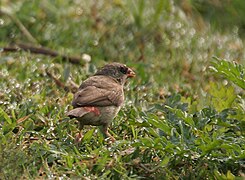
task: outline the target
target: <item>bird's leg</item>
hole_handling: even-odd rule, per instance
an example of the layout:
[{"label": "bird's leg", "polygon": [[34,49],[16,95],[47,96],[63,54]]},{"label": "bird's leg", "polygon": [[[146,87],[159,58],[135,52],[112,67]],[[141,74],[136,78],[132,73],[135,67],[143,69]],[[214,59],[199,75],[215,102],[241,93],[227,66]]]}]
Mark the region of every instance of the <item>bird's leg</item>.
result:
[{"label": "bird's leg", "polygon": [[102,126],[101,127],[100,129],[105,137],[105,138],[109,137],[112,142],[115,142],[116,140],[108,131],[108,126],[110,125],[107,124]]},{"label": "bird's leg", "polygon": [[82,132],[83,127],[84,125],[79,122],[79,131],[80,132],[76,133],[75,138],[75,143],[77,144],[81,143],[83,137]]}]

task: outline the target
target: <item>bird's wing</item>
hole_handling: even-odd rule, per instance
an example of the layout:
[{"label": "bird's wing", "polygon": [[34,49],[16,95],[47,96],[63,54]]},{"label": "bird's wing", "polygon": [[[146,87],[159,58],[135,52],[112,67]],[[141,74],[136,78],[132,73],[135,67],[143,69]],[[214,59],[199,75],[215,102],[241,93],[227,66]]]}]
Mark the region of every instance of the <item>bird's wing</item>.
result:
[{"label": "bird's wing", "polygon": [[72,104],[74,107],[91,106],[109,106],[111,105],[120,106],[124,100],[123,91],[122,86],[114,81],[103,76],[101,77],[97,78],[90,78],[83,83],[80,87],[78,92],[74,95],[74,98]]}]

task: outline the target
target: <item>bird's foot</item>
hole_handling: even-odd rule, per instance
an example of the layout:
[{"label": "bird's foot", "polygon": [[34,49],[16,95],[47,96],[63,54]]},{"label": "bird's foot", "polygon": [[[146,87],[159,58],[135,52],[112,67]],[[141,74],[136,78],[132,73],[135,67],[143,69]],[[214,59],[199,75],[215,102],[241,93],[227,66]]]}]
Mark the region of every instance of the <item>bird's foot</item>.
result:
[{"label": "bird's foot", "polygon": [[108,137],[103,140],[108,144],[112,144],[117,140],[115,138],[111,136],[112,137]]},{"label": "bird's foot", "polygon": [[109,142],[109,143],[113,143],[117,140],[107,131],[106,130],[105,135],[107,138],[104,140],[107,140],[108,138]]},{"label": "bird's foot", "polygon": [[109,137],[112,143],[113,143],[117,140],[112,136]]},{"label": "bird's foot", "polygon": [[108,131],[108,124],[107,124],[103,126],[101,126],[99,127],[101,132],[102,132],[103,136],[104,136],[105,140],[106,141],[110,143],[114,143],[116,140]]},{"label": "bird's foot", "polygon": [[80,132],[76,134],[75,137],[75,144],[80,144],[83,138],[83,136],[81,132]]}]

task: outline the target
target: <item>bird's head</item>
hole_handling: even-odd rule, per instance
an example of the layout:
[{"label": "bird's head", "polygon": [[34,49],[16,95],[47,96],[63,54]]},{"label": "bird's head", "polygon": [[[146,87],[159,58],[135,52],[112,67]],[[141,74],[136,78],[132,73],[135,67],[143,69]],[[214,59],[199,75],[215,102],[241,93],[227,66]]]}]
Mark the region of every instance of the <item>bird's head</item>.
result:
[{"label": "bird's head", "polygon": [[95,75],[103,75],[112,77],[116,79],[120,84],[124,84],[126,81],[126,79],[131,78],[135,76],[135,72],[130,68],[123,64],[114,62],[114,63],[107,64],[98,70]]}]

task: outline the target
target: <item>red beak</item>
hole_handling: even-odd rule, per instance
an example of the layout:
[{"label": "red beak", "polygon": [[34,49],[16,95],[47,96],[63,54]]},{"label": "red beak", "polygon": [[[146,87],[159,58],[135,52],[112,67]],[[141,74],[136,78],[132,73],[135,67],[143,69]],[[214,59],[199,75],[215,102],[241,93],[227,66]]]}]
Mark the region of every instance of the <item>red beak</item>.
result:
[{"label": "red beak", "polygon": [[127,76],[129,78],[131,78],[136,76],[135,72],[133,70],[129,68],[128,67]]}]

